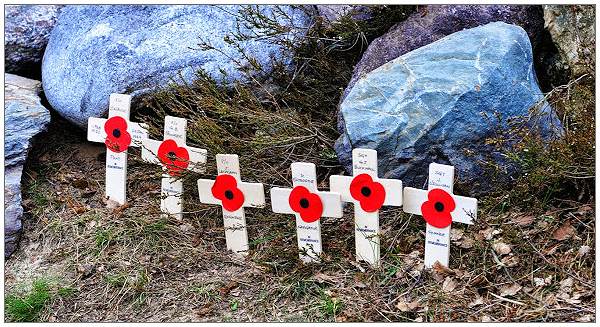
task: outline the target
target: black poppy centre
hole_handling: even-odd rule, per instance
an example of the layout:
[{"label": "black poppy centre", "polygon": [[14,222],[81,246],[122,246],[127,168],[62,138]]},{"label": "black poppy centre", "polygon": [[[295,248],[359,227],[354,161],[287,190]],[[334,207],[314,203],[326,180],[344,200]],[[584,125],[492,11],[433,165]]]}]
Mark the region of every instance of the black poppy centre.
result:
[{"label": "black poppy centre", "polygon": [[370,188],[366,186],[365,186],[361,188],[361,194],[366,197],[369,197],[370,196],[372,192]]},{"label": "black poppy centre", "polygon": [[439,212],[443,212],[444,210],[444,204],[440,202],[435,202],[434,206],[435,210]]},{"label": "black poppy centre", "polygon": [[121,136],[121,132],[120,129],[116,128],[115,128],[112,133],[113,137],[118,138]]},{"label": "black poppy centre", "polygon": [[232,191],[231,190],[227,190],[224,192],[224,196],[229,200],[232,200],[234,197],[234,195]]},{"label": "black poppy centre", "polygon": [[306,198],[302,198],[299,203],[301,207],[305,209],[309,207],[309,202]]},{"label": "black poppy centre", "polygon": [[169,153],[168,151],[167,158],[171,160],[176,160],[177,158],[177,156],[175,152],[174,151],[170,151]]}]

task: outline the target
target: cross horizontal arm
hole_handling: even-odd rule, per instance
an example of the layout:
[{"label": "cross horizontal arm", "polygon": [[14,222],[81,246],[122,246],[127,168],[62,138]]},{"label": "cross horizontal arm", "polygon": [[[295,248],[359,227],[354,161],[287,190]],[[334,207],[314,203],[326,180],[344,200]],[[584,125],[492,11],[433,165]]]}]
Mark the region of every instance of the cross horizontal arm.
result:
[{"label": "cross horizontal arm", "polygon": [[158,141],[151,139],[147,138],[142,141],[142,149],[141,153],[142,159],[143,160],[147,162],[157,164],[161,164],[159,159],[157,155],[159,146],[160,146],[161,142],[162,141]]},{"label": "cross horizontal arm", "polygon": [[106,133],[104,129],[104,125],[107,119],[103,118],[91,117],[88,119],[87,134],[87,140],[93,142],[104,143],[106,139]]},{"label": "cross horizontal arm", "polygon": [[[458,222],[472,225],[477,216],[477,199],[462,196],[452,195],[456,205],[455,209],[451,214],[453,222]],[[428,192],[429,191],[407,187],[404,190],[404,197],[403,210],[408,213],[421,215],[421,206],[427,199]]]},{"label": "cross horizontal arm", "polygon": [[383,204],[385,206],[403,206],[403,197],[402,181],[397,179],[379,179],[378,182],[381,183],[385,190],[386,194],[385,200]]},{"label": "cross horizontal arm", "polygon": [[[395,179],[374,179],[374,181],[381,183],[385,190],[386,196],[383,205],[390,206],[402,206],[403,199],[402,194],[402,181]],[[340,193],[342,202],[356,202],[350,192],[350,185],[354,177],[350,176],[332,175],[330,178],[330,188],[332,192]]]},{"label": "cross horizontal arm", "polygon": [[350,185],[353,179],[353,176],[331,175],[330,178],[330,190],[333,192],[340,193],[342,202],[353,202],[354,200],[351,195],[350,190]]},{"label": "cross horizontal arm", "polygon": [[207,156],[207,150],[193,147],[186,147],[188,151],[189,155],[189,162],[190,160],[189,169],[192,171],[200,173],[204,172],[206,168]]},{"label": "cross horizontal arm", "polygon": [[198,184],[198,188],[199,198],[201,203],[219,205],[221,204],[221,200],[218,199],[213,196],[212,193],[211,189],[215,182],[214,180],[202,179],[198,179],[197,184]]},{"label": "cross horizontal arm", "polygon": [[[103,118],[91,117],[88,120],[87,137],[88,141],[101,143],[105,142],[107,136],[104,127],[107,119]],[[133,122],[127,122],[127,130],[130,134],[132,139],[130,146],[135,147],[139,147],[143,139],[147,138],[147,125]]]},{"label": "cross horizontal arm", "polygon": [[408,187],[405,187],[403,193],[403,211],[407,213],[421,215],[421,206],[427,199],[427,191],[425,190]]},{"label": "cross horizontal arm", "polygon": [[[264,207],[265,205],[264,187],[262,183],[248,183],[242,182],[238,184],[239,189],[244,193],[244,200],[243,207]],[[216,180],[200,179],[197,182],[200,202],[208,204],[215,204],[220,205],[222,201],[212,196],[212,188]]]},{"label": "cross horizontal arm", "polygon": [[131,146],[138,147],[140,147],[143,140],[148,138],[148,125],[143,123],[128,122],[128,130],[131,136],[132,140]]},{"label": "cross horizontal arm", "polygon": [[477,199],[468,197],[453,195],[456,205],[456,209],[452,213],[452,217],[453,221],[459,222],[467,224],[473,224],[477,217]]},{"label": "cross horizontal arm", "polygon": [[244,202],[243,207],[265,207],[265,200],[264,187],[262,183],[251,183],[241,182],[238,186],[244,195]]},{"label": "cross horizontal arm", "polygon": [[[322,217],[333,217],[338,218],[342,217],[342,207],[339,193],[323,192],[315,192],[320,197],[323,207]],[[288,188],[281,188],[275,187],[270,190],[272,209],[274,213],[293,214],[297,213],[289,207],[289,196],[292,190]]]}]

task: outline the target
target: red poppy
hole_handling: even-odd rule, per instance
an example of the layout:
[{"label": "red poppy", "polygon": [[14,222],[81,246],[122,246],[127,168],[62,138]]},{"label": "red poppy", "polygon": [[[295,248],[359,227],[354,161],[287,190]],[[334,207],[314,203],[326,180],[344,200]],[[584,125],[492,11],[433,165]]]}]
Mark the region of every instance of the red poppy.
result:
[{"label": "red poppy", "polygon": [[160,145],[158,149],[158,157],[163,165],[167,168],[167,172],[172,176],[178,176],[182,171],[188,167],[189,163],[189,154],[186,148],[182,147],[178,147],[176,142],[172,139],[168,139],[163,141]]},{"label": "red poppy", "polygon": [[386,194],[385,189],[379,182],[375,182],[370,175],[362,173],[354,177],[350,185],[350,192],[352,197],[359,202],[362,209],[367,212],[374,212],[380,209],[384,203]]},{"label": "red poppy", "polygon": [[108,149],[114,152],[118,153],[126,151],[131,142],[131,136],[127,130],[127,121],[122,117],[118,116],[114,116],[105,121],[104,128],[107,135],[105,142]]},{"label": "red poppy", "polygon": [[306,187],[302,186],[295,186],[291,192],[288,200],[290,206],[292,210],[300,214],[301,219],[307,223],[311,223],[319,220],[322,214],[323,210],[323,206],[320,197],[316,194],[310,192]]},{"label": "red poppy", "polygon": [[423,203],[421,207],[421,213],[428,224],[438,228],[443,228],[449,226],[452,221],[451,212],[455,211],[455,202],[451,195],[444,190],[435,188],[429,191],[428,194],[428,200]]},{"label": "red poppy", "polygon": [[212,195],[217,199],[221,200],[223,208],[228,211],[232,212],[237,210],[243,206],[244,200],[244,195],[242,191],[237,187],[237,180],[233,176],[226,174],[218,175],[211,189]]}]

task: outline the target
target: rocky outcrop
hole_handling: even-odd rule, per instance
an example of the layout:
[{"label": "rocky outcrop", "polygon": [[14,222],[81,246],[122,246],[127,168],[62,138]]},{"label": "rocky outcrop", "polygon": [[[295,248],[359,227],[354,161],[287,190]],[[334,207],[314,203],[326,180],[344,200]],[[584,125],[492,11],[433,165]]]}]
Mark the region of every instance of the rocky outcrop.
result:
[{"label": "rocky outcrop", "polygon": [[359,147],[375,149],[379,152],[379,171],[387,177],[402,179],[406,186],[422,187],[427,177],[429,162],[436,162],[455,166],[460,180],[472,186],[473,193],[489,191],[494,186],[484,172],[483,162],[490,160],[501,162],[502,157],[493,147],[486,144],[486,138],[493,136],[498,129],[505,127],[508,120],[515,117],[529,115],[529,109],[540,103],[544,105],[542,110],[546,115],[540,118],[538,125],[544,135],[548,136],[554,131],[561,132],[560,122],[545,103],[534,74],[531,44],[525,31],[518,26],[497,22],[452,34],[433,43],[407,53],[364,75],[356,82],[340,106],[342,135],[336,143],[335,147],[339,160],[347,170],[351,172],[351,149]]},{"label": "rocky outcrop", "polygon": [[372,41],[354,70],[352,78],[344,93],[344,97],[360,77],[390,61],[402,55],[431,43],[455,32],[498,21],[520,26],[527,32],[534,47],[540,42],[544,29],[543,12],[541,6],[505,5],[429,5],[427,6],[419,6],[419,10],[411,15],[404,21],[400,22],[394,26],[384,35]]},{"label": "rocky outcrop", "polygon": [[22,226],[21,221],[23,210],[21,203],[21,180],[23,168],[33,138],[45,129],[50,121],[50,113],[40,102],[39,94],[41,90],[41,82],[9,74],[5,74],[5,197],[5,214],[4,218],[5,244],[5,257],[10,256],[16,248]]},{"label": "rocky outcrop", "polygon": [[568,63],[573,78],[575,78],[587,73],[595,73],[595,9],[593,5],[544,5],[544,14],[545,26],[551,34],[553,40],[560,52],[562,58]]},{"label": "rocky outcrop", "polygon": [[332,24],[338,22],[341,17],[348,15],[356,20],[367,20],[372,17],[372,13],[370,7],[365,5],[316,5],[317,10],[319,15],[324,18],[327,23]]},{"label": "rocky outcrop", "polygon": [[[82,127],[86,127],[88,116],[103,116],[108,108],[108,101],[110,93],[129,93],[135,97],[173,81],[192,81],[198,69],[202,69],[219,81],[226,83],[246,80],[246,76],[237,68],[250,65],[249,57],[266,72],[270,71],[273,58],[290,65],[291,61],[278,41],[286,40],[293,42],[305,32],[312,19],[304,10],[289,6],[280,6],[278,11],[272,6],[252,7],[257,11],[289,28],[278,35],[256,39],[240,39],[232,44],[238,29],[245,35],[260,35],[264,31],[241,18],[238,11],[248,7],[236,6],[189,5],[139,5],[89,6],[77,5],[64,7],[53,31],[44,56],[42,71],[44,92],[51,106],[65,118]],[[205,48],[198,45],[206,42],[211,47]]]},{"label": "rocky outcrop", "polygon": [[51,32],[55,24],[62,5],[5,5],[5,68],[6,72],[40,76],[42,57]]}]

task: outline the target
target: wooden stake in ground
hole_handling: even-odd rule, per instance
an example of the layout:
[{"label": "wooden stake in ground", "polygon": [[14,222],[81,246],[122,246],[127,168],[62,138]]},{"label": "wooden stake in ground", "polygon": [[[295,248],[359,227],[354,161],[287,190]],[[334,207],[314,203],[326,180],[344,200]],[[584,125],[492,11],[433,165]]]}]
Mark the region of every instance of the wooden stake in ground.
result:
[{"label": "wooden stake in ground", "polygon": [[275,187],[270,190],[272,209],[275,213],[295,214],[296,219],[298,246],[300,250],[300,257],[302,261],[306,263],[317,260],[322,251],[322,245],[319,219],[322,217],[342,217],[342,210],[341,197],[339,193],[318,191],[316,179],[316,168],[314,164],[308,163],[297,162],[291,164],[293,189]]},{"label": "wooden stake in ground", "polygon": [[249,247],[244,207],[265,207],[264,187],[262,183],[249,183],[241,181],[241,176],[238,156],[234,154],[217,154],[216,156],[218,175],[215,180],[198,179],[198,186],[199,196],[202,203],[222,205],[223,210],[223,214],[227,249],[239,255],[247,255]]},{"label": "wooden stake in ground", "polygon": [[377,156],[377,151],[369,149],[354,149],[352,153],[353,157],[353,176],[346,176],[334,175],[330,176],[330,187],[331,191],[340,193],[342,202],[350,202],[354,204],[355,220],[355,243],[357,260],[363,260],[376,267],[380,264],[379,216],[379,210],[383,205],[392,206],[402,206],[402,181],[395,179],[378,179]]},{"label": "wooden stake in ground", "polygon": [[146,137],[142,143],[142,159],[149,162],[161,165],[163,169],[161,193],[161,210],[164,214],[172,216],[179,220],[182,220],[183,204],[183,183],[181,179],[181,175],[185,170],[189,170],[197,172],[204,172],[207,158],[207,151],[203,149],[192,147],[186,145],[187,120],[182,118],[166,116],[164,128],[164,141],[153,140]]},{"label": "wooden stake in ground", "polygon": [[106,190],[105,195],[108,199],[116,202],[121,205],[126,202],[127,155],[127,149],[131,146],[140,146],[143,139],[147,137],[147,130],[145,125],[129,121],[130,115],[130,110],[131,96],[123,94],[110,94],[108,119],[91,117],[88,120],[87,140],[93,142],[105,143],[107,148],[106,157],[106,173],[105,184]]},{"label": "wooden stake in ground", "polygon": [[450,240],[450,228],[452,222],[459,222],[472,225],[477,216],[477,199],[453,195],[454,167],[446,165],[431,163],[429,168],[428,191],[408,187],[404,188],[404,201],[403,210],[408,213],[422,215],[426,222],[425,267],[432,267],[436,261],[445,266],[449,264]]}]

